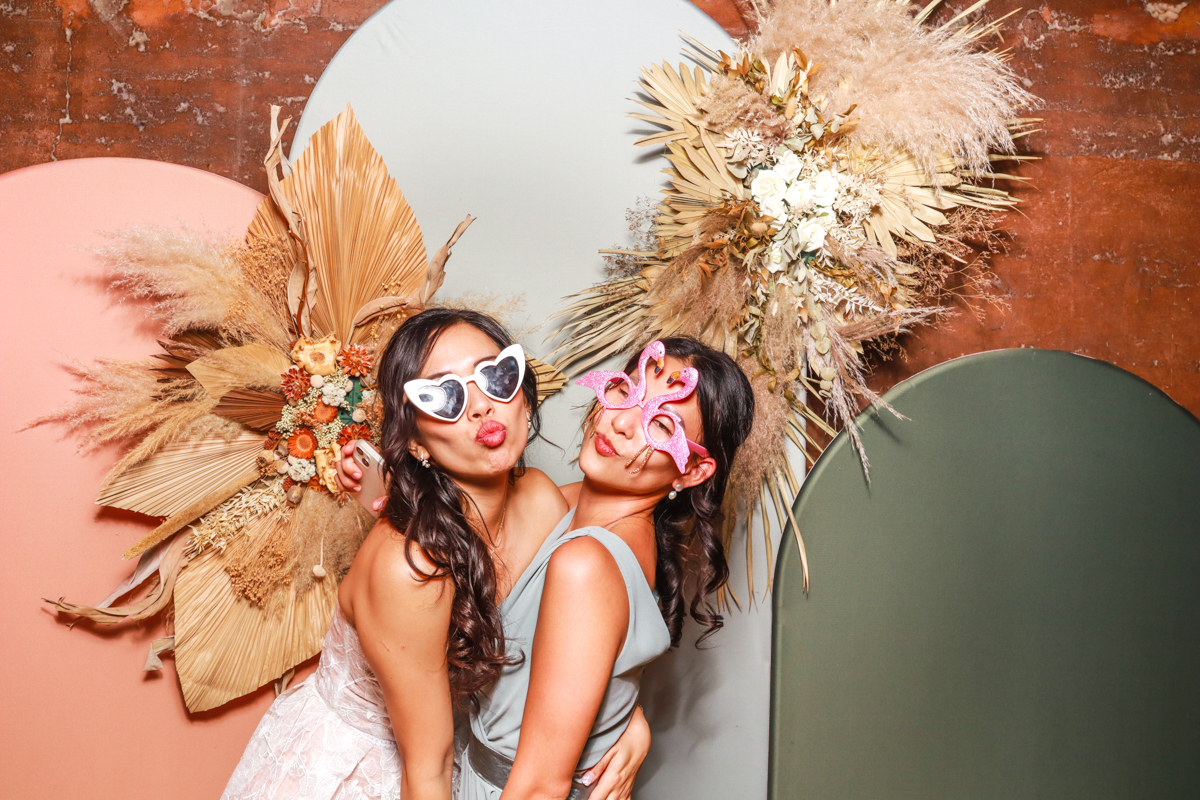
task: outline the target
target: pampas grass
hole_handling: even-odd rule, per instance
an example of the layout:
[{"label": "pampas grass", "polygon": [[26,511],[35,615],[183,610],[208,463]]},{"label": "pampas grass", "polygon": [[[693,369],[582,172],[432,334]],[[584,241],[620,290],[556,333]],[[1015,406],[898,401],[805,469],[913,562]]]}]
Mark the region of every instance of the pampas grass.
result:
[{"label": "pampas grass", "polygon": [[302,595],[310,589],[316,579],[312,571],[314,565],[322,563],[327,574],[322,580],[342,581],[363,540],[375,521],[358,501],[351,499],[340,505],[334,497],[326,493],[307,491],[296,511],[294,528],[305,533],[293,538],[289,555],[291,581],[298,595]]},{"label": "pampas grass", "polygon": [[72,360],[70,370],[81,382],[75,400],[30,422],[27,428],[55,422],[78,434],[86,447],[93,448],[115,443],[130,445],[109,474],[115,475],[131,464],[144,460],[169,443],[185,437],[206,438],[217,436],[232,440],[243,430],[242,426],[211,414],[216,404],[193,379],[159,378],[151,362],[98,358],[92,365]]},{"label": "pampas grass", "polygon": [[760,33],[750,39],[746,46],[771,61],[795,47],[821,66],[810,79],[810,93],[827,97],[829,110],[840,113],[853,106],[857,125],[846,135],[865,145],[911,152],[930,175],[940,157],[949,152],[973,170],[990,173],[989,151],[1012,153],[1015,148],[1008,124],[1022,108],[1033,108],[1037,99],[1021,88],[1002,54],[977,49],[973,38],[923,26],[914,19],[915,5],[875,0],[778,0],[765,9],[759,23]]},{"label": "pampas grass", "polygon": [[746,128],[762,135],[766,144],[772,147],[785,139],[790,132],[788,123],[763,95],[750,89],[744,82],[721,75],[712,80],[707,94],[700,105],[701,109],[707,113],[710,124],[717,130],[728,133],[738,128]]},{"label": "pampas grass", "polygon": [[175,230],[152,226],[132,228],[106,234],[113,243],[95,251],[107,267],[112,287],[133,298],[151,300],[150,313],[160,321],[164,333],[169,336],[191,329],[221,329],[229,311],[242,297],[231,278],[234,273],[224,255],[226,247],[213,242],[211,237],[189,229]]}]

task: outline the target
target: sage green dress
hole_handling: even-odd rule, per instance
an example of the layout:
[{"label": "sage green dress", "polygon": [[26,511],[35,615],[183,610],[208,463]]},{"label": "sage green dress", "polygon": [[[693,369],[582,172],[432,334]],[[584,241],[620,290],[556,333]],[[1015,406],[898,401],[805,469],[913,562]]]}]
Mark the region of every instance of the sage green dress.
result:
[{"label": "sage green dress", "polygon": [[[522,663],[506,667],[491,688],[476,695],[479,705],[471,716],[471,730],[478,740],[509,760],[515,758],[529,683],[532,645],[549,559],[561,544],[582,536],[591,536],[608,549],[621,571],[626,585],[630,617],[626,637],[612,670],[610,681],[577,768],[585,769],[595,764],[619,739],[635,710],[644,666],[670,648],[670,636],[655,597],[631,548],[618,536],[601,527],[586,527],[567,532],[574,515],[573,508],[556,527],[500,606],[509,655],[524,655]],[[466,757],[462,760],[457,800],[496,800],[502,792],[475,773]]]}]

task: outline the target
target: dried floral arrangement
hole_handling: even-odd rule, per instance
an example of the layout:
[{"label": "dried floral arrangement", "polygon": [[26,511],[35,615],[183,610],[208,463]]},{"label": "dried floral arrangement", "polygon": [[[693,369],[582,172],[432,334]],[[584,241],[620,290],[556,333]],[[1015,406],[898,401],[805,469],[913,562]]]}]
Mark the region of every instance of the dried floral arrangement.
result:
[{"label": "dried floral arrangement", "polygon": [[[92,443],[121,442],[129,447],[102,485],[97,503],[165,519],[124,557],[141,557],[131,577],[94,607],[56,601],[58,610],[104,624],[141,620],[167,611],[174,633],[154,642],[145,669],[161,669],[160,654],[173,649],[186,706],[193,712],[211,709],[287,675],[299,663],[319,652],[336,603],[337,588],[374,519],[337,489],[335,464],[342,444],[357,437],[378,443],[383,413],[374,389],[378,356],[398,324],[432,302],[452,246],[473,219],[468,217],[429,262],[413,211],[348,108],[318,131],[293,167],[283,158],[278,108],[272,108],[272,144],[266,160],[271,195],[261,203],[244,241],[228,247],[190,230],[134,229],[113,234],[113,245],[100,251],[116,290],[150,301],[150,310],[162,323],[161,351],[145,362],[103,360],[76,368],[83,381],[76,401],[39,421],[66,422]],[[546,364],[530,359],[543,396],[559,389],[564,378]]]},{"label": "dried floral arrangement", "polygon": [[[564,340],[550,356],[571,375],[615,354],[637,350],[653,338],[692,335],[731,355],[752,380],[757,412],[753,433],[738,455],[727,496],[727,547],[735,520],[770,500],[778,522],[795,530],[808,587],[807,555],[790,508],[799,486],[785,452],[789,439],[814,460],[825,437],[844,429],[869,469],[853,420],[864,403],[886,405],[868,388],[864,345],[884,351],[914,325],[934,323],[946,315],[950,296],[985,294],[991,277],[985,257],[996,248],[1000,214],[1018,202],[996,183],[1021,179],[996,170],[997,163],[1022,160],[1013,144],[1039,121],[1016,114],[1036,100],[1021,88],[1002,54],[983,47],[1004,22],[970,22],[985,0],[936,27],[927,22],[941,0],[918,9],[904,0],[755,0],[756,31],[733,55],[712,50],[685,36],[694,67],[651,66],[641,70],[646,112],[631,115],[661,128],[636,144],[665,147],[669,185],[656,208],[631,211],[632,228],[648,217],[636,249],[609,250],[611,280],[573,297],[557,317]],[[753,597],[752,546],[748,536],[747,555]],[[763,515],[770,553],[770,521]]]}]

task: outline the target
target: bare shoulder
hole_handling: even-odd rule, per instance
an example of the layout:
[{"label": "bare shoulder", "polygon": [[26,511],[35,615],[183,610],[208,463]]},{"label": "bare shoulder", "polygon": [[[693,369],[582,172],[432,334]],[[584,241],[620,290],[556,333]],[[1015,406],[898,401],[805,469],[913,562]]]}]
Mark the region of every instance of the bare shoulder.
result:
[{"label": "bare shoulder", "polygon": [[578,504],[578,500],[582,484],[581,480],[573,483],[562,485],[559,490],[567,504],[568,508],[574,507]]},{"label": "bare shoulder", "polygon": [[572,592],[591,594],[597,590],[607,593],[614,588],[624,595],[624,580],[619,567],[612,555],[602,543],[590,536],[580,536],[558,546],[550,558],[547,570],[547,583]]},{"label": "bare shoulder", "polygon": [[517,484],[524,502],[528,503],[531,510],[540,515],[544,515],[556,521],[564,515],[568,509],[566,503],[556,484],[541,470],[534,468],[528,468],[522,476],[518,479]]},{"label": "bare shoulder", "polygon": [[380,520],[373,528],[367,538],[370,545],[368,570],[369,584],[375,589],[370,593],[384,592],[390,595],[399,595],[441,593],[444,584],[449,583],[445,577],[434,577],[437,573],[437,568],[418,544],[408,542],[406,536],[385,520]]}]

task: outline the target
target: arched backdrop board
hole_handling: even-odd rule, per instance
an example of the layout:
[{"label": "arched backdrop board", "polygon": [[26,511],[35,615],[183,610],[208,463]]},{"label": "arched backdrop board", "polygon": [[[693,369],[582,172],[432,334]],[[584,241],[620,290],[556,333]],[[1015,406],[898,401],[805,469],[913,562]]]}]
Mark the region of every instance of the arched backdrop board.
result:
[{"label": "arched backdrop board", "polygon": [[[523,294],[525,311],[511,319],[516,327],[540,325],[565,297],[603,279],[603,263],[597,249],[630,244],[625,211],[644,196],[657,200],[666,163],[657,150],[636,148],[633,143],[649,126],[628,118],[642,65],[683,61],[681,31],[715,48],[730,50],[731,38],[688,0],[612,0],[608,2],[545,0],[441,0],[437,3],[393,0],[350,38],[324,71],[305,108],[290,156],[297,159],[310,135],[349,104],[412,205],[432,254],[468,212],[478,218],[454,249],[440,297]],[[693,630],[680,649],[650,666],[642,699],[654,730],[654,748],[642,772],[639,799],[753,797],[765,795],[770,614],[762,600],[751,612],[736,612],[708,651],[695,651]],[[578,445],[579,408],[587,394],[574,387],[548,403],[546,432],[570,455],[543,446],[532,451],[532,461],[560,482],[578,479],[570,460]],[[746,602],[744,540],[738,541],[732,566],[737,594]],[[543,330],[523,339],[532,353],[544,354]],[[764,548],[756,551],[760,595],[766,583]]]},{"label": "arched backdrop board", "polygon": [[44,596],[96,603],[132,572],[120,555],[151,528],[146,517],[101,509],[93,504],[100,482],[117,456],[113,450],[81,453],[59,425],[18,431],[32,419],[66,402],[75,383],[65,368],[71,358],[88,361],[97,356],[143,359],[156,349],[157,331],[136,302],[122,305],[104,291],[99,263],[88,248],[104,244],[100,233],[136,225],[189,226],[241,239],[261,197],[256,191],[201,170],[148,160],[105,158],[43,164],[0,176],[0,236],[4,292],[0,292],[0,367],[9,388],[0,441],[3,464],[4,512],[0,530],[5,576],[0,583],[0,688],[0,775],[4,775],[3,797],[21,800],[84,798],[91,800],[162,796],[180,800],[210,800],[218,796],[273,693],[265,689],[214,713],[187,715],[170,657],[158,673],[141,672],[151,640],[164,634],[158,623],[99,631],[65,627],[41,600]]},{"label": "arched backdrop board", "polygon": [[885,398],[910,421],[875,412],[863,416],[863,441],[872,462],[870,487],[845,437],[839,437],[814,466],[794,506],[811,557],[811,596],[804,596],[798,555],[786,549],[777,568],[772,696],[770,799],[817,798],[824,800],[962,798],[984,800],[1196,797],[1200,785],[1200,490],[1200,422],[1155,387],[1110,364],[1056,351],[1019,349],[968,356],[925,371],[894,388]]}]

